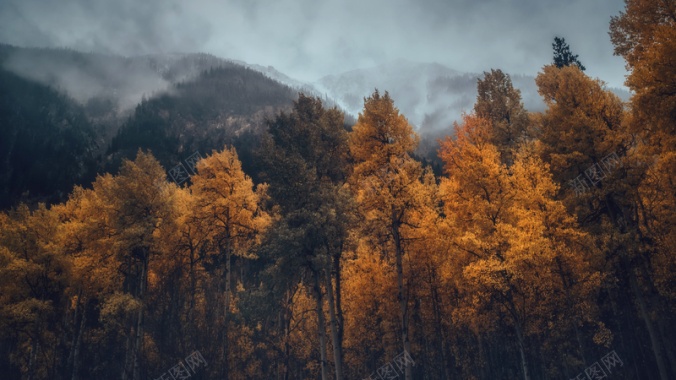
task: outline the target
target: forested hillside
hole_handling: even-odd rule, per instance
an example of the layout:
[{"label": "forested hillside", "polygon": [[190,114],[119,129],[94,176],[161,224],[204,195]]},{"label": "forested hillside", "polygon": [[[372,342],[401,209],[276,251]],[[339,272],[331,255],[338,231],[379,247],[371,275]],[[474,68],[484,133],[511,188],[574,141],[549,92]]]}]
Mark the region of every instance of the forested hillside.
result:
[{"label": "forested hillside", "polygon": [[[364,101],[356,123],[345,122],[345,113],[313,96],[299,94],[245,67],[213,67],[141,102],[122,122],[99,164],[99,175],[55,201],[22,203],[0,214],[0,374],[7,379],[287,379],[590,379],[675,379],[676,375],[676,65],[676,8],[673,1],[627,0],[625,10],[610,21],[610,36],[617,54],[626,60],[631,100],[625,103],[600,80],[587,75],[583,61],[562,38],[554,38],[552,63],[545,62],[534,80],[545,107],[540,113],[527,110],[510,76],[498,68],[487,71],[478,79],[472,107],[438,143],[439,172],[415,156],[421,138],[388,90],[374,90]],[[48,193],[63,191],[66,181],[85,182],[97,135],[81,107],[58,92],[3,71],[0,84],[15,95],[1,94],[3,178],[10,201],[21,201],[19,167],[47,175],[32,186]]]},{"label": "forested hillside", "polygon": [[260,139],[265,119],[280,110],[289,108],[296,94],[292,89],[256,71],[237,63],[205,54],[182,54],[127,57],[79,52],[65,49],[34,49],[0,45],[1,82],[0,125],[0,157],[3,169],[0,178],[0,209],[6,209],[22,201],[32,205],[46,201],[50,203],[63,201],[75,185],[88,185],[98,172],[116,171],[123,158],[133,158],[139,148],[151,151],[166,166],[176,164],[196,150],[207,151],[234,143],[249,169],[254,165],[250,158]]},{"label": "forested hillside", "polygon": [[120,128],[111,143],[107,157],[109,169],[118,167],[121,158],[133,158],[139,148],[152,151],[157,159],[165,166],[176,164],[195,151],[209,152],[213,149],[220,149],[226,145],[234,145],[246,158],[247,169],[251,172],[253,150],[257,147],[265,128],[265,120],[274,116],[275,112],[289,108],[296,94],[291,89],[271,80],[260,73],[243,67],[226,67],[207,70],[193,80],[176,84],[172,91],[141,102],[136,108],[133,114]]},{"label": "forested hillside", "polygon": [[63,200],[72,189],[73,185],[87,183],[94,179],[96,172],[95,154],[97,147],[95,132],[82,107],[66,96],[48,87],[27,80],[0,68],[0,210],[22,201],[32,201],[53,202]]}]

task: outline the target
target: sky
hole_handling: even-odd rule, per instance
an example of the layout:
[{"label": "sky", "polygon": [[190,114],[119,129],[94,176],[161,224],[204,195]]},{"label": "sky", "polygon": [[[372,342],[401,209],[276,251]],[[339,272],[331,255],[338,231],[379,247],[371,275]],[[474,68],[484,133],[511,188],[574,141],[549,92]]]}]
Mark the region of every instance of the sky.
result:
[{"label": "sky", "polygon": [[78,50],[131,55],[178,52],[207,52],[223,58],[237,59],[254,64],[269,65],[294,78],[312,82],[323,76],[376,65],[399,59],[423,62],[436,62],[459,71],[478,73],[494,67],[510,73],[534,75],[552,59],[551,44],[554,36],[563,36],[587,68],[587,74],[601,79],[613,87],[623,87],[626,73],[623,59],[614,56],[608,33],[610,17],[618,14],[624,7],[624,0],[269,0],[0,0],[0,42],[21,46],[74,48]]}]

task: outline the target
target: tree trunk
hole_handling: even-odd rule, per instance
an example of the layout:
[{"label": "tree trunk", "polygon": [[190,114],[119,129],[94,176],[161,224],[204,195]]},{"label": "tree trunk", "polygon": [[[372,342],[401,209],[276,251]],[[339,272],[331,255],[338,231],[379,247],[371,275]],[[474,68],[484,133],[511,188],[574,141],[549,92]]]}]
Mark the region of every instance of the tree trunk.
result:
[{"label": "tree trunk", "polygon": [[27,379],[30,380],[34,379],[35,375],[34,376],[35,371],[37,356],[38,345],[36,341],[36,339],[31,339],[31,348],[29,356],[29,360],[27,374]]},{"label": "tree trunk", "polygon": [[[487,356],[484,349],[483,340],[480,333],[476,333],[477,340],[478,344],[479,354],[479,359],[478,361],[480,378],[483,379],[489,378],[486,374],[486,367],[492,368],[492,359],[489,354]],[[485,358],[488,356],[488,359]]]},{"label": "tree trunk", "polygon": [[86,299],[83,305],[83,309],[78,331],[73,345],[73,353],[71,361],[72,374],[71,375],[71,380],[77,380],[78,376],[79,368],[79,356],[82,338],[83,332],[86,322]]},{"label": "tree trunk", "polygon": [[336,380],[343,380],[342,367],[342,343],[340,340],[338,333],[338,329],[335,308],[331,271],[327,269],[325,278],[326,278],[327,295],[329,304],[330,324],[332,339]]},{"label": "tree trunk", "polygon": [[[650,318],[644,298],[640,289],[639,289],[637,281],[632,269],[628,265],[624,265],[627,271],[627,275],[629,276],[630,286],[638,305],[639,312],[645,324],[648,331],[654,356],[657,364],[660,376],[660,380],[667,380],[669,379],[667,367],[663,357],[662,348],[656,330],[652,321]],[[623,261],[626,261],[626,256],[623,255]]]},{"label": "tree trunk", "polygon": [[78,315],[79,317],[79,310],[81,303],[81,298],[82,290],[80,289],[77,296],[77,302],[75,306],[74,314],[73,319],[73,334],[69,354],[67,361],[67,366],[72,372],[73,364],[73,360],[75,348],[79,330]]},{"label": "tree trunk", "polygon": [[[620,257],[622,265],[627,273],[631,290],[636,300],[641,318],[644,322],[648,331],[652,349],[658,368],[661,380],[667,380],[669,377],[669,370],[665,361],[660,337],[659,337],[653,322],[650,317],[648,308],[644,297],[640,288],[626,249],[623,249],[620,253]],[[614,198],[608,195],[605,200],[611,218],[615,223],[619,231],[627,230],[626,226],[619,223],[620,218],[626,222],[625,214]],[[637,226],[632,226],[634,230],[640,234],[640,228]],[[637,207],[642,208],[641,202],[639,202]],[[649,229],[648,222],[645,227]],[[641,268],[638,269],[645,269],[645,267]]]},{"label": "tree trunk", "polygon": [[445,380],[450,379],[449,366],[446,344],[446,338],[444,329],[442,325],[441,309],[439,293],[437,287],[433,284],[431,284],[432,305],[434,311],[435,331],[438,339],[437,341],[437,345],[441,355],[443,370],[443,379]]},{"label": "tree trunk", "polygon": [[320,343],[321,369],[321,380],[327,380],[327,359],[325,318],[323,311],[323,302],[319,276],[321,276],[321,272],[315,272],[313,275],[315,283],[314,288],[316,303],[316,309],[318,321],[318,331]]},{"label": "tree trunk", "polygon": [[[407,310],[408,296],[405,294],[403,272],[403,248],[399,229],[399,225],[396,221],[393,208],[393,222],[392,229],[395,246],[396,265],[398,289],[398,299],[400,307],[401,333],[402,343],[404,351],[411,354],[408,329],[409,321]],[[412,369],[410,364],[407,360],[405,367],[405,380],[412,380]]]},{"label": "tree trunk", "polygon": [[133,349],[133,371],[132,380],[140,380],[140,375],[141,359],[144,328],[144,299],[149,257],[147,251],[142,254],[143,256],[140,282],[139,287],[139,293],[138,297],[141,305],[140,305],[137,318],[136,333],[135,341]]},{"label": "tree trunk", "polygon": [[133,339],[132,340],[133,324],[133,318],[129,318],[128,320],[125,320],[125,329],[127,333],[125,345],[125,361],[121,378],[125,380],[129,379],[131,375],[131,364],[133,360],[133,349],[132,345]]},{"label": "tree trunk", "polygon": [[570,290],[571,286],[566,279],[562,263],[559,257],[557,257],[556,262],[558,267],[558,271],[565,291],[567,308],[573,315],[570,321],[575,333],[578,346],[579,353],[583,361],[584,366],[587,367],[588,366],[580,332],[579,331],[578,324],[579,320],[577,312],[575,311]]},{"label": "tree trunk", "polygon": [[522,370],[523,370],[524,380],[530,380],[530,375],[528,371],[527,358],[526,359],[525,344],[524,337],[520,327],[517,322],[517,324],[515,324],[515,328],[518,340],[518,344],[520,353]]},{"label": "tree trunk", "polygon": [[230,299],[231,287],[231,254],[230,239],[228,236],[226,246],[226,256],[224,300],[223,325],[223,350],[222,359],[223,361],[221,377],[224,380],[228,380],[229,376],[229,344],[228,337],[229,313],[231,298]]},{"label": "tree trunk", "polygon": [[[341,270],[340,255],[336,255],[334,258],[334,263],[336,283],[335,282],[336,290],[335,298],[336,302],[336,314],[338,325],[338,337],[340,353],[341,358],[343,358],[344,325],[344,318],[342,308],[342,296],[341,287],[342,281]],[[341,245],[341,253],[342,251],[342,243]]]},{"label": "tree trunk", "polygon": [[191,340],[193,347],[198,347],[197,335],[197,330],[194,315],[195,311],[196,297],[196,286],[195,265],[196,261],[195,252],[196,248],[190,243],[190,258],[189,256],[190,263],[189,273],[190,281],[190,298],[187,321],[189,328],[189,332]]}]

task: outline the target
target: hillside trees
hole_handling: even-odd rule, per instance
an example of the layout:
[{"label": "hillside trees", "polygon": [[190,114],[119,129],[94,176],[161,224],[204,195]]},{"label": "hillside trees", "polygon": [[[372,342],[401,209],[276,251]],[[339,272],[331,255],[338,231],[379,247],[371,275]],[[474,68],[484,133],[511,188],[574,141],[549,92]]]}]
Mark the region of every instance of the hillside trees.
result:
[{"label": "hillside trees", "polygon": [[[434,182],[431,178],[431,173],[426,173],[419,162],[410,157],[418,142],[418,138],[405,117],[401,115],[387,92],[383,96],[376,90],[369,98],[365,99],[364,109],[350,135],[350,151],[355,161],[355,166],[351,181],[355,189],[358,204],[367,229],[365,237],[374,250],[382,250],[385,255],[393,260],[396,275],[402,349],[410,354],[411,350],[409,331],[410,316],[409,305],[409,285],[405,280],[405,260],[416,260],[412,252],[407,252],[411,231],[418,228],[416,220],[424,209],[430,205],[429,185]],[[405,376],[407,380],[412,379],[412,371],[410,363],[405,364]]]},{"label": "hillside trees", "polygon": [[0,208],[5,209],[17,205],[20,201],[33,203],[42,202],[60,202],[65,200],[68,193],[74,185],[79,185],[94,179],[96,165],[95,154],[97,144],[93,126],[86,117],[82,108],[71,99],[51,88],[26,80],[4,69],[0,69],[0,151]]},{"label": "hillside trees", "polygon": [[483,79],[478,79],[477,90],[478,94],[474,109],[476,115],[493,123],[490,129],[490,142],[499,149],[502,161],[510,165],[513,161],[513,151],[517,148],[518,144],[528,137],[529,118],[523,104],[519,90],[515,89],[509,76],[498,69],[485,72]]},{"label": "hillside trees", "polygon": [[[560,195],[569,208],[575,212],[582,226],[596,237],[596,244],[606,253],[601,262],[613,267],[614,276],[626,286],[620,289],[628,289],[647,333],[661,378],[667,378],[668,368],[664,358],[665,352],[660,336],[667,332],[659,327],[665,323],[659,315],[664,301],[655,295],[660,278],[657,271],[648,268],[655,262],[665,257],[656,246],[650,232],[641,229],[641,216],[645,214],[644,194],[650,193],[647,178],[659,178],[651,164],[655,158],[645,155],[641,137],[628,127],[636,117],[628,118],[621,100],[604,88],[602,82],[589,78],[575,67],[546,66],[536,80],[548,108],[541,118],[540,147],[543,159],[551,165],[555,179],[562,185]],[[623,303],[626,298],[617,293],[625,290],[606,288],[614,298],[613,302]]]},{"label": "hillside trees", "polygon": [[676,74],[673,63],[676,56],[676,45],[673,40],[676,35],[676,4],[672,1],[655,1],[627,0],[625,10],[611,20],[610,36],[615,48],[615,53],[625,59],[629,73],[626,84],[634,93],[631,99],[631,113],[627,123],[630,131],[636,134],[635,163],[641,175],[639,185],[633,189],[635,212],[632,225],[634,233],[639,239],[641,278],[645,280],[643,289],[650,295],[646,301],[648,309],[659,310],[657,317],[644,318],[648,324],[654,318],[657,325],[651,335],[652,346],[661,378],[673,377],[676,372],[676,348],[665,327],[673,323],[673,319],[668,317],[674,311],[673,273],[676,263],[673,253],[673,243],[676,239],[676,220],[672,211],[676,206],[676,196],[673,191],[676,169],[676,122]]},{"label": "hillside trees", "polygon": [[336,378],[343,379],[342,364],[342,349],[343,323],[341,299],[341,269],[340,264],[346,238],[351,204],[349,194],[343,186],[348,174],[348,158],[347,133],[343,127],[343,114],[334,108],[326,110],[319,99],[308,97],[302,94],[294,104],[293,111],[289,114],[282,113],[269,123],[269,139],[263,144],[265,167],[264,177],[270,186],[270,195],[279,208],[281,216],[270,231],[262,248],[273,263],[273,270],[279,275],[288,272],[291,276],[287,283],[288,287],[300,281],[312,291],[315,300],[320,354],[320,370],[322,379],[327,379],[329,375],[324,306],[324,287],[328,299],[330,328],[334,351],[333,355]]},{"label": "hillside trees", "polygon": [[[68,289],[72,280],[72,266],[70,260],[60,252],[53,239],[57,233],[59,221],[56,213],[42,205],[32,213],[24,204],[9,214],[0,214],[0,325],[2,329],[0,335],[0,346],[4,354],[0,366],[7,368],[5,375],[14,378],[52,378],[67,370],[60,355],[59,346],[68,335],[67,315],[69,308]],[[14,370],[6,367],[10,363],[14,366]]]},{"label": "hillside trees", "polygon": [[154,184],[164,181],[165,173],[162,167],[149,154],[139,153],[135,161],[125,161],[118,176],[105,175],[98,178],[90,195],[95,199],[87,206],[97,208],[100,224],[97,225],[99,235],[94,237],[92,244],[105,244],[104,248],[91,253],[102,256],[97,260],[104,260],[108,255],[111,259],[109,270],[118,270],[114,292],[105,299],[103,309],[122,307],[127,308],[127,316],[122,322],[123,334],[126,338],[124,367],[121,375],[123,379],[141,379],[143,344],[146,325],[145,319],[147,286],[151,259],[162,254],[158,249],[158,233],[162,223],[171,223],[173,215],[170,194]]},{"label": "hillside trees", "polygon": [[[554,199],[557,189],[546,166],[528,148],[518,151],[513,165],[509,168],[501,161],[497,147],[489,142],[491,122],[474,115],[468,115],[457,129],[457,140],[445,139],[439,152],[449,178],[442,181],[442,196],[446,218],[452,221],[451,240],[463,280],[460,289],[462,300],[457,312],[462,322],[471,326],[479,318],[486,318],[485,329],[506,322],[515,333],[524,380],[532,378],[528,362],[530,337],[538,336],[548,326],[556,325],[558,329],[573,330],[583,323],[594,322],[593,301],[600,277],[589,266],[591,243],[562,205]],[[558,302],[563,302],[569,308],[561,309]],[[569,317],[573,324],[568,324]]]},{"label": "hillside trees", "polygon": [[208,243],[205,248],[205,259],[217,269],[216,273],[222,273],[223,285],[217,286],[223,293],[221,341],[222,345],[221,378],[229,379],[228,326],[230,322],[230,315],[232,292],[232,255],[245,257],[250,256],[255,242],[255,237],[269,225],[269,215],[259,208],[265,195],[265,187],[259,186],[259,192],[254,191],[253,181],[242,170],[241,165],[234,148],[226,148],[200,161],[197,166],[198,174],[192,177],[191,193],[194,198],[192,222],[207,229],[206,236]]},{"label": "hillside trees", "polygon": [[[607,90],[603,82],[586,76],[577,64],[544,65],[536,83],[547,108],[541,113],[527,114],[509,76],[497,69],[483,74],[474,108],[440,144],[438,155],[445,168],[438,176],[413,156],[419,137],[388,93],[376,91],[367,98],[355,126],[348,127],[340,110],[326,108],[319,99],[300,94],[292,109],[268,119],[263,141],[248,141],[249,170],[234,147],[213,151],[196,165],[196,173],[182,185],[167,182],[166,171],[150,153],[138,152],[134,161],[124,160],[119,172],[99,175],[89,187],[75,187],[64,204],[21,206],[0,214],[0,375],[14,379],[136,379],[177,377],[187,355],[198,350],[206,361],[189,372],[196,379],[319,379],[385,378],[403,374],[406,379],[524,379],[581,378],[586,368],[603,363],[607,377],[672,379],[674,372],[674,282],[675,206],[671,56],[673,20],[672,3],[629,0],[626,11],[612,21],[612,39],[632,70],[628,83],[636,94],[628,105]],[[162,126],[162,109],[176,103],[166,98],[141,106],[131,124]],[[189,134],[163,159],[170,160],[193,142]],[[611,367],[598,359],[614,349],[621,359]],[[177,121],[165,137],[172,139],[190,128]],[[228,104],[201,104],[197,97],[188,107],[191,112]],[[131,128],[117,139],[154,137]],[[186,84],[181,91],[196,95],[199,89]],[[226,80],[222,70],[204,76]],[[247,108],[244,98],[233,104]]]}]

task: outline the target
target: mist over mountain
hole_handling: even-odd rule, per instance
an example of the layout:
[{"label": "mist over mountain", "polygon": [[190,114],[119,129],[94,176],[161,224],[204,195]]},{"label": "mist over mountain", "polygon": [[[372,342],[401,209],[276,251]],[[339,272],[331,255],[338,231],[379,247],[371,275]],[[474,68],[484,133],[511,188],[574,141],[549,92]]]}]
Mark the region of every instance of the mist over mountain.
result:
[{"label": "mist over mountain", "polygon": [[63,94],[47,86],[25,79],[0,67],[0,210],[22,201],[58,202],[70,192],[75,184],[80,184],[91,181],[96,173],[96,165],[95,156],[98,149],[96,133],[92,124],[79,104]]},{"label": "mist over mountain", "polygon": [[288,86],[300,89],[306,84],[294,80],[276,70],[270,66],[250,65],[245,62],[220,58],[209,54],[195,53],[188,54],[180,53],[153,54],[127,57],[118,55],[88,53],[67,49],[53,49],[21,48],[0,44],[0,63],[2,67],[22,77],[54,88],[65,93],[83,105],[94,105],[103,101],[112,102],[113,111],[124,112],[134,108],[144,97],[149,98],[170,91],[175,84],[192,80],[206,70],[219,67],[245,67],[262,73],[266,76]]},{"label": "mist over mountain", "polygon": [[107,154],[107,171],[114,171],[122,159],[134,157],[138,149],[151,150],[156,158],[167,168],[175,165],[188,155],[196,151],[206,154],[227,145],[236,146],[247,172],[255,174],[252,156],[265,131],[266,121],[282,111],[289,110],[297,95],[293,89],[269,78],[257,71],[241,66],[211,68],[190,81],[179,83],[172,87],[172,91],[142,101],[112,139]]},{"label": "mist over mountain", "polygon": [[167,167],[173,166],[188,154],[197,150],[206,154],[227,144],[236,146],[241,152],[244,165],[251,169],[251,154],[265,128],[265,121],[280,111],[289,109],[299,90],[281,83],[285,82],[292,86],[303,86],[270,67],[254,66],[205,54],[159,54],[130,57],[81,52],[63,49],[36,49],[0,45],[0,125],[0,160],[3,170],[0,176],[0,207],[4,208],[22,201],[30,203],[40,201],[58,202],[77,184],[82,184],[92,179],[95,173],[115,171],[123,158],[133,158],[138,150],[150,150]]},{"label": "mist over mountain", "polygon": [[[193,80],[205,70],[220,67],[246,67],[299,92],[321,97],[328,106],[337,105],[351,116],[356,116],[363,108],[363,99],[377,89],[389,92],[404,115],[422,133],[446,130],[465,112],[470,112],[476,98],[476,81],[483,74],[458,71],[438,63],[429,63],[400,59],[369,68],[352,70],[342,73],[327,75],[312,83],[295,79],[272,67],[198,53],[173,53],[126,56],[95,53],[85,53],[67,49],[21,48],[0,44],[0,63],[3,68],[22,77],[51,87],[66,94],[84,106],[90,117],[108,119],[125,116],[144,99],[170,92],[177,83]],[[533,75],[516,74],[511,76],[515,87],[520,90],[525,107],[531,111],[543,111],[544,104],[537,91]],[[625,89],[611,89],[624,100],[628,100],[629,94]]]},{"label": "mist over mountain", "polygon": [[[313,83],[307,83],[293,78],[272,67],[198,53],[172,53],[131,56],[81,52],[69,49],[27,48],[0,45],[0,64],[6,78],[13,78],[10,87],[22,87],[4,93],[11,103],[19,104],[18,113],[22,115],[39,114],[38,105],[20,97],[24,91],[43,91],[54,99],[57,109],[69,109],[82,115],[81,119],[93,132],[84,146],[89,155],[85,166],[91,169],[93,157],[99,156],[99,171],[114,171],[122,158],[132,158],[138,149],[151,149],[163,164],[169,165],[180,160],[184,153],[196,150],[208,151],[226,144],[234,144],[243,149],[244,166],[248,169],[255,167],[251,154],[264,129],[265,120],[281,110],[287,110],[299,92],[321,97],[326,107],[337,106],[346,112],[346,124],[352,125],[363,108],[363,100],[376,89],[389,92],[398,107],[422,136],[417,155],[437,163],[438,138],[453,133],[452,126],[464,112],[470,112],[476,99],[476,81],[482,74],[461,72],[437,63],[426,63],[400,59],[383,65],[326,76]],[[513,86],[520,90],[525,107],[531,111],[542,111],[544,106],[531,75],[512,75]],[[41,127],[60,135],[58,125],[71,122],[56,114],[56,119],[46,115]],[[28,180],[14,181],[12,194],[20,194],[26,191],[38,194]],[[62,193],[83,176],[73,174],[71,182],[59,184]],[[6,192],[10,192],[9,175],[2,181]],[[2,154],[14,160],[17,153],[6,151]],[[626,100],[629,93],[615,90]],[[32,175],[43,175],[36,168]],[[66,165],[82,165],[76,161]],[[2,116],[9,121],[10,113]]]},{"label": "mist over mountain", "polygon": [[[471,112],[477,96],[477,80],[484,74],[460,72],[437,63],[427,63],[404,60],[397,60],[389,63],[365,69],[351,70],[340,74],[324,76],[314,84],[316,88],[330,98],[335,99],[339,105],[348,112],[356,115],[363,109],[363,98],[369,96],[377,87],[381,92],[388,91],[397,106],[413,125],[417,127],[419,132],[436,134],[443,130],[448,130],[455,121],[459,121],[462,113]],[[538,93],[534,75],[513,74],[511,77],[514,87],[520,90],[524,106],[531,112],[543,111],[546,106]],[[629,92],[621,89],[610,89],[626,101],[629,97]]]}]

